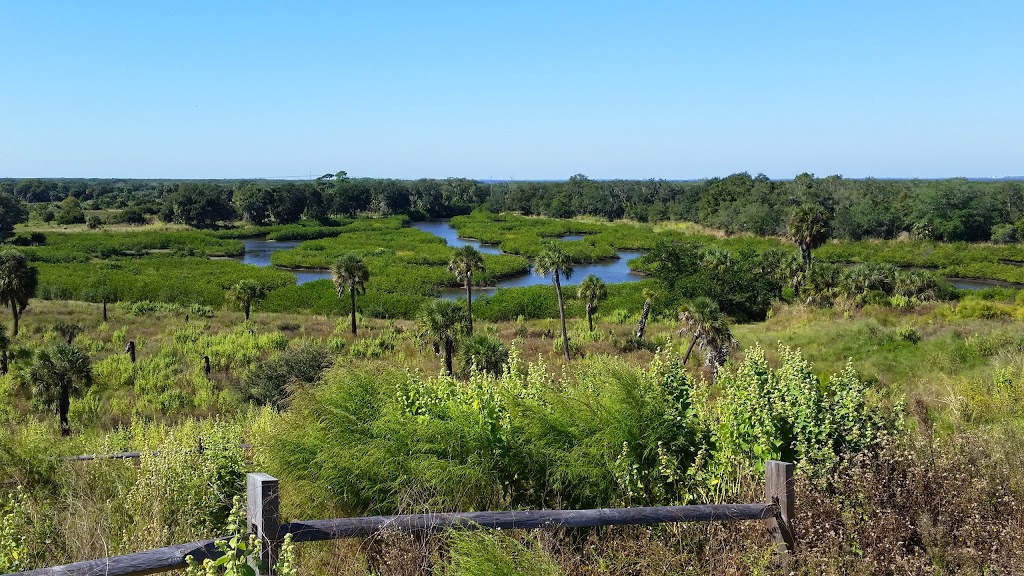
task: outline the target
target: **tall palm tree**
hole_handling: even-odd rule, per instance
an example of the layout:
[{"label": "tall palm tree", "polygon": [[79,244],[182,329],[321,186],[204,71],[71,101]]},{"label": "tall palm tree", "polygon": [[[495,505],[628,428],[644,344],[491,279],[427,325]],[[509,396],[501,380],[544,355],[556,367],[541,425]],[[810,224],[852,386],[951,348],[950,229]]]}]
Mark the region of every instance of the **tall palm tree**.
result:
[{"label": "tall palm tree", "polygon": [[243,279],[230,288],[228,294],[228,298],[239,306],[244,313],[245,321],[249,321],[252,306],[265,298],[269,291],[266,285],[254,279]]},{"label": "tall palm tree", "polygon": [[548,242],[545,246],[544,250],[538,255],[534,263],[534,269],[537,274],[545,277],[550,275],[556,290],[563,341],[563,350],[567,361],[571,360],[566,325],[563,298],[560,281],[562,277],[569,279],[573,272],[572,262],[569,256],[556,244]]},{"label": "tall palm tree", "polygon": [[824,244],[831,235],[831,228],[828,221],[828,216],[820,206],[814,205],[806,205],[795,208],[787,223],[787,232],[789,236],[799,247],[805,267],[809,268],[811,264],[811,250]]},{"label": "tall palm tree", "polygon": [[448,271],[454,274],[459,282],[463,282],[467,293],[467,306],[468,334],[473,335],[472,302],[472,276],[477,271],[484,272],[484,266],[483,255],[472,246],[467,245],[455,250],[448,265]]},{"label": "tall palm tree", "polygon": [[38,284],[38,272],[36,268],[30,265],[27,257],[21,252],[14,250],[0,251],[0,302],[3,306],[11,308],[13,317],[13,336],[17,336],[19,332],[19,322],[21,314],[27,306],[31,298],[35,297]]},{"label": "tall palm tree", "polygon": [[8,371],[8,352],[11,342],[7,334],[7,326],[0,324],[0,375],[5,375]]},{"label": "tall palm tree", "polygon": [[365,294],[365,285],[370,276],[369,271],[363,260],[356,255],[350,253],[338,259],[334,264],[331,270],[332,274],[332,279],[336,288],[339,298],[343,298],[346,289],[350,294],[351,300],[351,331],[353,335],[357,335],[356,318],[356,292]]},{"label": "tall palm tree", "polygon": [[577,289],[577,297],[585,302],[585,308],[587,316],[589,329],[592,332],[594,328],[592,317],[597,308],[598,302],[607,296],[607,289],[605,283],[600,279],[591,273],[581,282]]},{"label": "tall palm tree", "polygon": [[717,373],[717,367],[724,362],[729,350],[735,345],[729,326],[727,316],[721,312],[717,303],[709,298],[705,297],[698,297],[684,303],[680,308],[679,319],[683,325],[678,333],[691,335],[691,340],[683,359],[683,364],[687,362],[695,345],[699,345],[706,355],[707,362],[712,368],[713,373]]},{"label": "tall palm tree", "polygon": [[70,435],[70,424],[68,418],[71,397],[81,397],[92,384],[93,378],[89,356],[82,350],[72,345],[61,342],[48,349],[41,349],[36,352],[32,364],[25,368],[18,376],[19,385],[29,390],[32,395],[46,405],[54,408],[59,417],[62,437]]},{"label": "tall palm tree", "polygon": [[427,303],[421,310],[418,321],[422,338],[433,340],[443,351],[446,371],[449,375],[453,375],[453,358],[457,343],[467,330],[465,310],[460,300],[435,299]]}]

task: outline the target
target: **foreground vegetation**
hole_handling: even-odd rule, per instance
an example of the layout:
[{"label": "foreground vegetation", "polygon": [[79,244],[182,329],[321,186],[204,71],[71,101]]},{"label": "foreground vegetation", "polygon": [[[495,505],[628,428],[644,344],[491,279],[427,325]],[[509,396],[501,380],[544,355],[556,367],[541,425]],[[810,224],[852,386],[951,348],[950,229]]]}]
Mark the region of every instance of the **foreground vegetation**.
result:
[{"label": "foreground vegetation", "polygon": [[[414,322],[359,319],[360,335],[352,336],[346,319],[262,313],[242,325],[242,312],[218,312],[185,322],[183,309],[156,309],[133,315],[128,307],[112,306],[109,322],[102,322],[98,305],[36,302],[26,311],[21,336],[11,345],[12,369],[2,381],[0,466],[7,481],[3,538],[23,553],[4,567],[39,566],[208,537],[225,529],[245,471],[264,470],[282,479],[285,514],[294,519],[418,511],[752,501],[760,496],[760,463],[769,458],[793,459],[798,465],[800,551],[795,566],[799,573],[926,573],[1011,573],[1020,569],[1020,529],[1012,518],[1024,501],[1019,445],[1023,329],[1011,319],[1018,308],[1013,301],[969,300],[905,310],[879,306],[841,310],[778,305],[767,322],[732,327],[740,346],[714,380],[699,350],[682,366],[689,339],[676,336],[677,322],[654,315],[641,348],[631,341],[639,310],[597,312],[593,333],[583,318],[568,322],[575,360],[565,364],[554,320],[476,324],[477,335],[506,343],[511,355],[496,372],[473,371],[474,360],[457,355],[454,377],[441,374],[444,366]],[[529,573],[529,566],[546,566],[549,573],[657,573],[701,566],[709,572],[766,570],[771,559],[760,527],[706,525],[645,529],[621,528],[593,534],[582,553],[571,534],[543,533],[446,537],[421,543],[391,535],[369,544],[300,545],[298,561],[304,573],[362,573],[381,570],[415,573],[423,563],[452,573],[479,562]],[[59,419],[16,383],[32,352],[64,342],[60,322],[82,326],[72,341],[92,359],[92,383],[70,406],[71,438],[59,442]],[[136,467],[124,461],[63,462],[61,455],[157,449]],[[976,307],[1002,305],[1008,315],[980,318]],[[137,342],[137,364],[122,353],[126,338]],[[211,358],[210,376],[203,374],[203,355]]]}]

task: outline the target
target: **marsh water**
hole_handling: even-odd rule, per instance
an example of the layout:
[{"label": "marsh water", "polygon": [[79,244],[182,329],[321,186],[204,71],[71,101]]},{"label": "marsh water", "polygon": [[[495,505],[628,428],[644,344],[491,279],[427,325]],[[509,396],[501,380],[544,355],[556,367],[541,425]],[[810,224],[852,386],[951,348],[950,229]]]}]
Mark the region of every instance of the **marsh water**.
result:
[{"label": "marsh water", "polygon": [[[572,277],[565,284],[574,284],[592,273],[608,284],[636,281],[641,278],[629,269],[628,262],[645,254],[640,251],[617,251],[618,258],[576,266]],[[504,253],[495,245],[484,244],[474,239],[460,238],[456,229],[451,226],[448,220],[429,220],[413,223],[412,227],[444,239],[453,249],[468,245],[486,254],[500,254]],[[271,256],[274,251],[292,249],[298,246],[302,241],[275,241],[262,238],[252,238],[242,240],[246,248],[241,262],[258,266],[271,266]],[[492,295],[499,288],[521,287],[548,284],[550,279],[531,273],[503,279],[496,286],[474,288],[473,297]],[[956,278],[948,278],[955,288],[966,290],[978,290],[1000,286],[1021,287],[1011,283],[992,280]],[[296,276],[299,285],[322,279],[330,279],[330,272],[323,270],[288,269]],[[441,289],[443,298],[457,298],[466,296],[463,288],[453,288]],[[560,238],[561,241],[572,241],[584,239],[584,235],[568,235]]]}]

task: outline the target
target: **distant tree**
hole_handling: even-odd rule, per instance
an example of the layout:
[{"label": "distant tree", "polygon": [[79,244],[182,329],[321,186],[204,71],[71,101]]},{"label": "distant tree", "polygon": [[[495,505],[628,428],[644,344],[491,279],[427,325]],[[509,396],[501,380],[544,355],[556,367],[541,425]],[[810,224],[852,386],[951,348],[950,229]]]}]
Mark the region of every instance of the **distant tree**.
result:
[{"label": "distant tree", "polygon": [[258,226],[265,225],[271,214],[271,206],[274,200],[273,192],[255,183],[246,183],[236,189],[233,194],[233,202],[238,212],[245,221]]},{"label": "distant tree", "polygon": [[19,332],[19,323],[20,315],[27,306],[31,298],[35,297],[38,284],[38,270],[29,264],[27,257],[22,253],[15,250],[0,251],[0,302],[6,307],[10,307],[13,315],[13,335],[17,336]]},{"label": "distant tree", "polygon": [[604,299],[607,295],[607,289],[605,283],[596,276],[590,273],[580,284],[577,289],[577,298],[584,301],[588,322],[589,330],[593,332],[593,313],[596,311],[599,301]]},{"label": "distant tree", "polygon": [[563,297],[561,287],[561,278],[569,279],[573,272],[573,266],[570,258],[558,245],[549,242],[537,257],[534,263],[534,269],[537,274],[546,277],[550,275],[556,290],[563,341],[563,349],[566,360],[571,360],[566,324]]},{"label": "distant tree", "polygon": [[991,240],[993,243],[1004,244],[1014,243],[1018,241],[1017,230],[1013,224],[1005,223],[992,226],[991,235]]},{"label": "distant tree", "polygon": [[172,221],[185,224],[197,228],[208,228],[216,226],[218,222],[229,221],[234,219],[236,215],[234,208],[229,200],[228,191],[216,185],[187,182],[179,185],[178,190],[168,197],[165,210],[161,211],[161,218],[167,221]]},{"label": "distant tree", "polygon": [[707,363],[712,369],[713,373],[717,373],[717,369],[724,361],[729,351],[734,345],[734,340],[731,333],[726,315],[721,312],[717,304],[708,297],[698,297],[683,303],[680,308],[679,319],[683,325],[679,332],[681,334],[689,334],[691,339],[683,358],[683,365],[687,362],[695,345],[699,345],[706,355]]},{"label": "distant tree", "polygon": [[33,397],[47,406],[54,408],[59,417],[62,436],[69,436],[71,431],[68,417],[71,397],[81,398],[92,384],[93,378],[90,359],[84,351],[70,344],[59,342],[49,349],[41,349],[37,351],[31,364],[18,375],[19,386],[29,391]]},{"label": "distant tree", "polygon": [[804,265],[809,268],[811,264],[811,250],[822,245],[829,239],[831,232],[827,214],[821,207],[813,205],[804,205],[796,208],[791,215],[787,227],[788,235],[799,248]]},{"label": "distant tree", "polygon": [[4,192],[0,194],[0,243],[4,242],[13,235],[14,226],[28,220],[29,214],[23,203],[9,193]]},{"label": "distant tree", "polygon": [[436,342],[443,351],[445,368],[449,375],[453,375],[453,357],[455,353],[457,343],[467,332],[467,328],[465,308],[459,300],[435,299],[427,303],[421,310],[418,322],[422,337]]},{"label": "distant tree", "polygon": [[108,322],[108,303],[115,302],[118,300],[118,292],[110,275],[105,270],[97,270],[85,288],[83,296],[88,301],[102,304],[102,317],[104,322]]},{"label": "distant tree", "polygon": [[388,180],[374,180],[370,187],[370,209],[383,216],[405,213],[409,210],[410,206],[409,190],[398,180],[386,179]]},{"label": "distant tree", "polygon": [[345,291],[349,292],[351,299],[351,330],[353,335],[357,334],[356,317],[356,292],[365,293],[365,285],[370,276],[369,271],[364,262],[356,254],[349,254],[337,259],[332,268],[332,279],[339,297],[343,298]]},{"label": "distant tree", "polygon": [[146,225],[148,221],[142,209],[136,206],[130,206],[125,208],[118,213],[110,217],[109,222],[113,224],[136,225]]},{"label": "distant tree", "polygon": [[94,214],[87,217],[86,222],[87,228],[91,230],[99,229],[102,225],[102,219],[98,216]]},{"label": "distant tree", "polygon": [[482,254],[473,246],[467,245],[455,250],[448,264],[448,271],[454,274],[457,280],[463,283],[467,293],[467,316],[468,334],[473,335],[472,302],[472,288],[474,272],[484,272],[484,263]]},{"label": "distant tree", "polygon": [[271,214],[277,224],[282,224],[294,223],[300,220],[306,208],[307,198],[304,188],[296,183],[289,182],[276,186],[272,189],[273,200],[270,207]]},{"label": "distant tree", "polygon": [[57,224],[64,225],[80,224],[86,222],[86,216],[78,199],[69,196],[60,203],[59,208],[54,219]]},{"label": "distant tree", "polygon": [[242,279],[229,289],[228,294],[228,299],[240,307],[244,314],[245,321],[249,321],[252,306],[264,299],[269,292],[268,287],[257,280],[251,279]]}]

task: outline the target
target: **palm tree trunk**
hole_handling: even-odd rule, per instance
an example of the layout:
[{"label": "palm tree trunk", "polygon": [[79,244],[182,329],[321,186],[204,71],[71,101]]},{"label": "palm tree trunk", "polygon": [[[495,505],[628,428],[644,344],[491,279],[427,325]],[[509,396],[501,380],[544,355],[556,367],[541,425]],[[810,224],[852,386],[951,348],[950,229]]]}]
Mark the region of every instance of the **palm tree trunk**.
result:
[{"label": "palm tree trunk", "polygon": [[250,318],[251,307],[251,303],[247,301],[246,300],[244,307],[244,311],[245,321],[248,322]]},{"label": "palm tree trunk", "polygon": [[353,335],[357,335],[356,318],[356,305],[355,292],[354,287],[350,290],[351,296],[351,331]]},{"label": "palm tree trunk", "polygon": [[471,288],[472,284],[471,277],[467,276],[466,282],[467,300],[468,331],[469,336],[473,335],[473,326],[472,303],[472,295]]},{"label": "palm tree trunk", "polygon": [[805,268],[810,268],[811,264],[811,254],[810,245],[801,243],[799,246],[804,263]]},{"label": "palm tree trunk", "polygon": [[588,322],[589,330],[591,333],[594,330],[592,316],[593,311],[592,306],[588,303],[586,310]]},{"label": "palm tree trunk", "polygon": [[19,326],[20,314],[17,303],[13,298],[10,301],[13,317],[13,336],[18,336],[19,330]]},{"label": "palm tree trunk", "polygon": [[105,299],[102,303],[103,321],[106,322],[108,321],[107,303]]},{"label": "palm tree trunk", "polygon": [[558,302],[562,335],[563,339],[563,348],[565,357],[568,363],[571,359],[569,348],[569,342],[567,334],[565,317],[563,300],[558,270],[556,269],[553,275],[553,280],[555,285]]},{"label": "palm tree trunk", "polygon": [[445,367],[449,376],[453,376],[453,360],[452,362],[454,343],[453,339],[447,337],[444,339]]},{"label": "palm tree trunk", "polygon": [[58,409],[60,421],[61,435],[65,437],[69,436],[71,431],[68,415],[69,414],[70,396],[70,391],[67,386],[61,386],[60,395],[58,402]]},{"label": "palm tree trunk", "polygon": [[643,340],[651,305],[650,299],[646,299],[643,307],[636,334],[636,338],[639,340]]},{"label": "palm tree trunk", "polygon": [[685,353],[683,361],[683,365],[685,366],[697,341],[696,333],[692,338],[690,343]]}]

